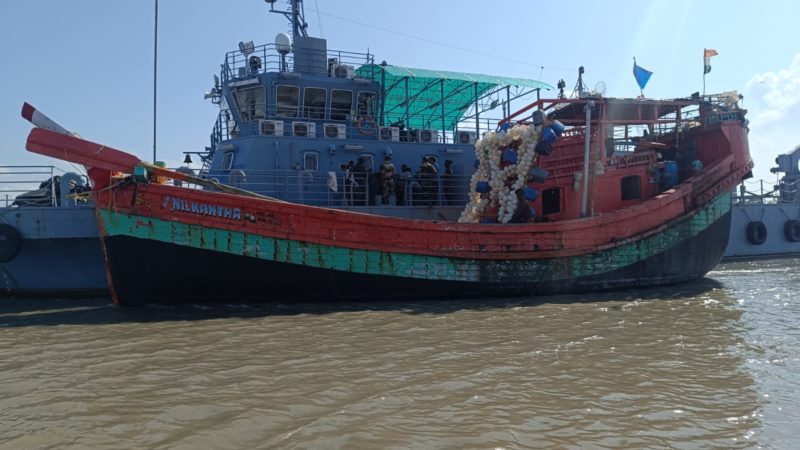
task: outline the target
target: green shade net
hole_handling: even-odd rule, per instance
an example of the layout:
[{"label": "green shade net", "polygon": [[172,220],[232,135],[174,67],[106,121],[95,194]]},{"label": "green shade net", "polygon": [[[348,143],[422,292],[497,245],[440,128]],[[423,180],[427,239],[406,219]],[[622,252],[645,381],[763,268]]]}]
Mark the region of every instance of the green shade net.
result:
[{"label": "green shade net", "polygon": [[535,80],[446,71],[419,69],[385,65],[370,64],[363,66],[356,70],[357,77],[367,78],[379,83],[384,93],[383,102],[383,120],[378,121],[385,126],[402,120],[407,128],[442,130],[452,130],[461,119],[467,109],[475,104],[476,100],[488,92],[509,86],[532,90],[537,89],[551,90],[552,86]]}]

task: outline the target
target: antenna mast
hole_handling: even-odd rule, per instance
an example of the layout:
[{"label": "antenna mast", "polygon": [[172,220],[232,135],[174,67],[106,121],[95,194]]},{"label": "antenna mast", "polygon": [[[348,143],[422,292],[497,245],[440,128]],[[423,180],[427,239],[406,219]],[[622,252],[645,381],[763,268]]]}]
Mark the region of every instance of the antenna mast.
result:
[{"label": "antenna mast", "polygon": [[583,82],[582,76],[584,72],[584,67],[580,66],[578,70],[578,79],[575,87],[572,93],[571,98],[581,98],[583,93],[587,90]]},{"label": "antenna mast", "polygon": [[265,0],[265,2],[270,4],[270,12],[281,14],[285,16],[290,22],[292,26],[293,41],[299,36],[308,37],[307,30],[308,25],[305,19],[304,8],[301,0],[290,0],[290,11],[275,10],[274,5],[277,0]]}]

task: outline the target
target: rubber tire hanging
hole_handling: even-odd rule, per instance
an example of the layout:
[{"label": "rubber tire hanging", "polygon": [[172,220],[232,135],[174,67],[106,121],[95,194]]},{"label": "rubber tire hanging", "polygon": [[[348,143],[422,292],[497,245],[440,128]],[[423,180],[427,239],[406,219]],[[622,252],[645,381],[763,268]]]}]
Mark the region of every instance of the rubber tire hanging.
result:
[{"label": "rubber tire hanging", "polygon": [[6,262],[10,261],[16,257],[21,249],[22,243],[22,238],[18,230],[12,226],[7,224],[0,224],[0,262]]},{"label": "rubber tire hanging", "polygon": [[749,243],[755,245],[761,245],[766,241],[767,237],[767,229],[764,223],[760,221],[752,221],[747,225],[746,232],[746,236]]},{"label": "rubber tire hanging", "polygon": [[784,236],[788,242],[800,242],[800,220],[788,220],[784,226]]}]

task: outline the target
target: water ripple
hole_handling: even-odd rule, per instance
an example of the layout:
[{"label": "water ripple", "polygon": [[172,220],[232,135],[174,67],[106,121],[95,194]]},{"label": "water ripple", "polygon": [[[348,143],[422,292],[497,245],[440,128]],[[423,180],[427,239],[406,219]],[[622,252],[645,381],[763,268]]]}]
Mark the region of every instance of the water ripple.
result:
[{"label": "water ripple", "polygon": [[104,299],[66,300],[4,300],[0,313],[0,445],[6,448],[342,448],[426,449],[430,448],[651,447],[740,447],[789,445],[800,410],[793,373],[797,373],[800,312],[791,286],[800,276],[778,263],[723,266],[699,283],[647,291],[523,300],[374,302],[340,304],[210,305],[110,307]]}]

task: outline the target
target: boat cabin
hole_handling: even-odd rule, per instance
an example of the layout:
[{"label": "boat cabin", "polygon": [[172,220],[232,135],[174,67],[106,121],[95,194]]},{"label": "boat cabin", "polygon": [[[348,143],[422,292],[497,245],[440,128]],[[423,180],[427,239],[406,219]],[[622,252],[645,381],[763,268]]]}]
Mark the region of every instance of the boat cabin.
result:
[{"label": "boat cabin", "polygon": [[[220,109],[207,153],[201,155],[206,163],[203,172],[205,177],[287,201],[328,207],[363,209],[382,214],[408,217],[456,219],[466,202],[474,161],[474,143],[481,133],[496,129],[500,117],[489,114],[522,97],[534,95],[551,86],[534,80],[400,67],[374,61],[374,55],[328,50],[325,40],[296,34],[290,45],[279,37],[274,44],[255,46],[251,43],[240,43],[239,50],[228,52],[214,87],[208,96]],[[388,157],[394,166],[395,194],[384,201],[382,193],[381,167]]]}]

